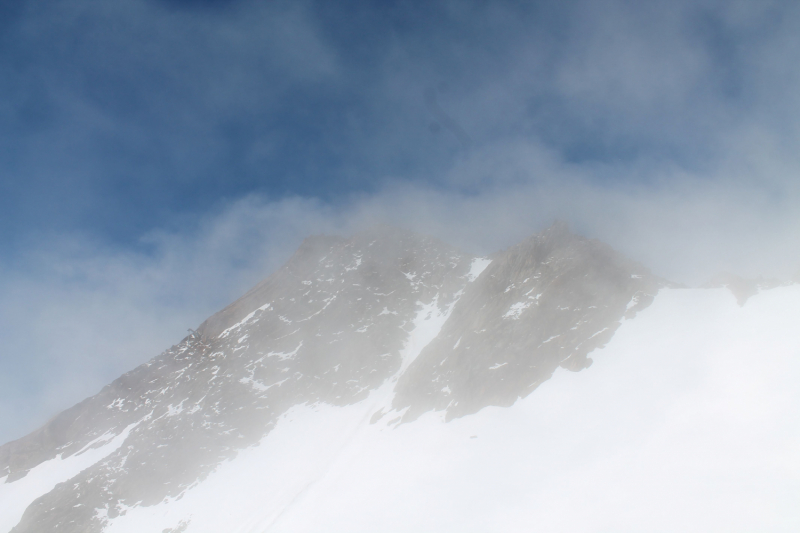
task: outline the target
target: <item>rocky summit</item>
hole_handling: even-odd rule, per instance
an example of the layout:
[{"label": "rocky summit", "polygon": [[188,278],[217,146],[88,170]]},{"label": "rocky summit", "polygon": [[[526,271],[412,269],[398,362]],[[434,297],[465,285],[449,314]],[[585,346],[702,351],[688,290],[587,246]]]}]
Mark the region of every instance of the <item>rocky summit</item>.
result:
[{"label": "rocky summit", "polygon": [[[431,499],[470,483],[452,474],[482,463],[480,457],[503,455],[509,443],[543,438],[542,434],[510,437],[493,448],[463,448],[466,444],[447,444],[450,435],[472,424],[493,424],[514,412],[514,422],[496,429],[497,436],[513,427],[545,428],[545,422],[524,410],[537,404],[537,390],[557,373],[593,374],[592,359],[609,351],[619,329],[644,324],[672,294],[696,294],[669,283],[600,242],[572,234],[564,224],[559,223],[489,258],[471,256],[436,239],[389,227],[381,227],[347,238],[323,236],[308,237],[285,265],[232,304],[211,317],[178,344],[114,381],[94,396],[65,411],[28,436],[0,447],[0,533],[200,532],[333,531],[416,531],[433,513],[450,525],[475,518],[469,509],[453,510],[444,505],[420,519],[411,511],[383,524],[368,518],[389,508],[424,509],[402,486],[411,471],[421,486],[448,486]],[[648,356],[647,335],[625,332],[618,342],[639,342],[620,350]],[[514,484],[520,496],[534,489],[540,478]],[[795,285],[763,290],[797,299]],[[733,297],[722,288],[694,290],[722,299]],[[568,399],[553,400],[544,391],[539,405],[567,405]],[[508,522],[502,528],[478,527],[474,531],[518,530]],[[755,289],[745,306],[758,305],[759,295]],[[713,345],[693,341],[688,345],[713,351]],[[704,303],[670,304],[697,310]],[[352,504],[340,504],[341,494],[352,494]],[[502,505],[525,509],[524,499]],[[479,471],[471,480],[486,485]],[[465,463],[443,467],[460,456]],[[702,319],[716,320],[713,308]]]}]

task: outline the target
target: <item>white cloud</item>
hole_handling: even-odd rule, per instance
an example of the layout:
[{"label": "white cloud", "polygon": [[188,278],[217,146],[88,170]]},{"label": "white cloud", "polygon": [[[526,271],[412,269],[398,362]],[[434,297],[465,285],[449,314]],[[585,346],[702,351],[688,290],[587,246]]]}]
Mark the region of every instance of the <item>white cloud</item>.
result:
[{"label": "white cloud", "polygon": [[[738,62],[723,63],[698,42],[687,23],[696,3],[671,4],[667,11],[642,7],[630,11],[611,1],[572,14],[562,43],[521,39],[499,66],[491,64],[496,57],[461,43],[424,53],[435,37],[417,48],[400,40],[388,51],[365,87],[358,87],[358,76],[348,88],[367,100],[364,109],[376,115],[369,121],[341,125],[350,163],[416,156],[429,171],[391,177],[377,175],[375,191],[332,201],[297,198],[278,200],[253,196],[228,203],[193,224],[143,235],[141,251],[114,248],[71,233],[31,244],[24,259],[0,267],[1,414],[0,442],[19,436],[137,364],[157,354],[281,264],[307,234],[324,232],[349,233],[380,221],[432,234],[474,253],[486,254],[510,245],[561,217],[577,232],[603,240],[669,279],[697,285],[723,269],[743,274],[788,277],[800,268],[800,129],[800,79],[791,65],[797,64],[797,8],[787,7],[777,19],[770,10],[742,2],[733,9],[704,3],[707,14],[733,36]],[[117,14],[131,10],[134,29],[167,40],[152,48],[143,47],[141,60],[159,72],[173,72],[201,103],[189,109],[213,112],[282,104],[268,77],[248,78],[264,56],[278,62],[268,66],[287,85],[301,79],[343,84],[340,59],[320,36],[304,6],[277,12],[251,6],[236,15],[248,31],[238,32],[236,24],[191,17],[181,36],[166,35],[176,20],[146,17],[149,3],[129,2],[105,8]],[[422,91],[442,78],[452,83],[439,103],[476,140],[473,151],[464,153],[453,138],[429,136]],[[610,144],[632,138],[645,147],[625,157],[570,158],[565,147],[579,142],[593,135]],[[190,176],[216,148],[211,141],[180,137],[170,156]],[[729,75],[741,84],[734,98],[716,89],[719,68],[741,69]],[[75,114],[99,124],[108,118],[78,97]],[[518,31],[511,16],[498,7],[481,20]],[[554,114],[528,112],[538,98],[546,110],[561,105]],[[177,57],[152,56],[174,43]],[[196,50],[177,46],[178,41],[206,43]],[[109,122],[104,127],[126,129],[132,124]],[[264,24],[277,32],[266,35],[256,30]],[[197,123],[198,138],[206,139],[202,123]],[[258,147],[269,153],[269,138]],[[193,123],[194,115],[176,118]],[[38,145],[37,156],[48,153]]]},{"label": "white cloud", "polygon": [[[109,249],[78,238],[38,244],[18,268],[5,270],[1,283],[3,355],[18,382],[7,384],[0,406],[12,422],[4,427],[4,439],[15,437],[43,422],[46,417],[97,391],[101,386],[181,339],[187,328],[196,326],[282,264],[306,235],[318,233],[349,233],[382,221],[430,234],[481,255],[501,249],[548,225],[556,217],[568,220],[576,232],[601,239],[672,280],[697,284],[722,271],[788,277],[800,268],[800,212],[797,194],[776,200],[756,182],[724,176],[692,176],[678,170],[657,169],[648,179],[652,185],[603,185],[592,179],[594,168],[562,163],[536,146],[506,144],[477,153],[453,170],[453,180],[469,180],[486,174],[493,177],[492,185],[479,194],[437,190],[397,180],[376,194],[355,196],[337,206],[300,198],[272,201],[253,196],[233,203],[187,229],[149,234],[142,240],[152,249],[149,253]],[[617,167],[618,174],[642,171],[637,165]],[[769,160],[770,169],[781,163]]]}]

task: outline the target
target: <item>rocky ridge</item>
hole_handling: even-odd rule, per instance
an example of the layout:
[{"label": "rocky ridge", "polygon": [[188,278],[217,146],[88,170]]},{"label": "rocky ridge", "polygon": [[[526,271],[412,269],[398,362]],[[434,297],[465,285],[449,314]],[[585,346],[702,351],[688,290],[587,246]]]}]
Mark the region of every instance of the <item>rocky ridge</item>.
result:
[{"label": "rocky ridge", "polygon": [[[99,532],[125,510],[177,498],[222,463],[270,433],[280,415],[298,404],[351,405],[388,382],[395,389],[392,400],[372,414],[373,422],[390,415],[397,423],[409,423],[428,410],[444,411],[448,419],[469,415],[489,405],[506,406],[531,393],[560,366],[576,372],[590,365],[589,353],[609,340],[620,323],[648,305],[664,282],[603,244],[571,234],[563,223],[554,226],[491,258],[473,257],[431,238],[384,226],[346,239],[335,237],[309,237],[286,265],[232,304],[210,318],[176,346],[114,381],[98,394],[61,413],[41,429],[28,436],[0,447],[0,482],[15,483],[45,461],[72,457],[123,440],[109,455],[34,500],[12,532]],[[418,351],[409,349],[410,332],[428,331]]]}]

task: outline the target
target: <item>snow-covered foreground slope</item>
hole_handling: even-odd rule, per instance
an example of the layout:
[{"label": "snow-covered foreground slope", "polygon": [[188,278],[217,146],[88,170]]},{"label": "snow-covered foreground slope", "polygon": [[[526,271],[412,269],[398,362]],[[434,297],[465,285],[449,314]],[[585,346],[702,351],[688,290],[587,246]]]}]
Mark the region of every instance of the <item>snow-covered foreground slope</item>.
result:
[{"label": "snow-covered foreground slope", "polygon": [[340,408],[321,403],[291,407],[260,443],[244,450],[178,497],[150,507],[134,506],[108,522],[108,533],[184,532],[189,533],[333,532],[640,531],[800,531],[800,332],[800,284],[763,291],[740,306],[727,289],[662,289],[650,306],[622,324],[606,347],[592,352],[593,367],[577,373],[560,370],[527,397],[508,408],[492,407],[445,423],[441,412],[428,412],[413,422],[398,424],[393,412],[370,424],[373,415],[391,401],[393,383],[388,382],[363,401]]}]

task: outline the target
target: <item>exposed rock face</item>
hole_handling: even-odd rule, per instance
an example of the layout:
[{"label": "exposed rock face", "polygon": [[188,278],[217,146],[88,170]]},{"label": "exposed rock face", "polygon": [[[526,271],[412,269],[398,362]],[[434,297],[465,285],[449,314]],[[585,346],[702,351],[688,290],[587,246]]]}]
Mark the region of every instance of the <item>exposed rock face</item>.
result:
[{"label": "exposed rock face", "polygon": [[497,255],[481,277],[468,287],[439,336],[428,346],[398,384],[394,405],[398,409],[409,407],[404,419],[409,420],[430,409],[446,409],[450,418],[473,413],[488,405],[507,406],[526,396],[551,376],[558,366],[577,371],[591,365],[588,353],[609,341],[623,318],[630,317],[648,305],[664,282],[654,277],[643,267],[624,258],[602,243],[575,236],[562,223],[556,225]]},{"label": "exposed rock face", "polygon": [[[0,473],[8,484],[24,477],[33,467],[59,456],[64,460],[88,449],[98,449],[117,437],[122,443],[100,461],[40,497],[28,507],[14,532],[101,532],[109,521],[132,506],[149,506],[180,494],[224,461],[269,433],[279,416],[294,405],[319,402],[342,406],[361,400],[380,385],[397,380],[392,408],[407,422],[430,410],[446,410],[449,418],[469,415],[488,405],[506,406],[529,394],[559,366],[578,371],[592,363],[587,354],[609,340],[622,320],[648,305],[663,282],[601,243],[573,235],[559,224],[490,259],[474,258],[431,238],[383,227],[351,238],[319,237],[308,238],[285,266],[200,326],[196,332],[151,361],[122,376],[93,397],[62,413],[33,434],[0,447]],[[409,348],[409,331],[438,322],[445,324],[431,329],[431,340],[419,354]]]}]

